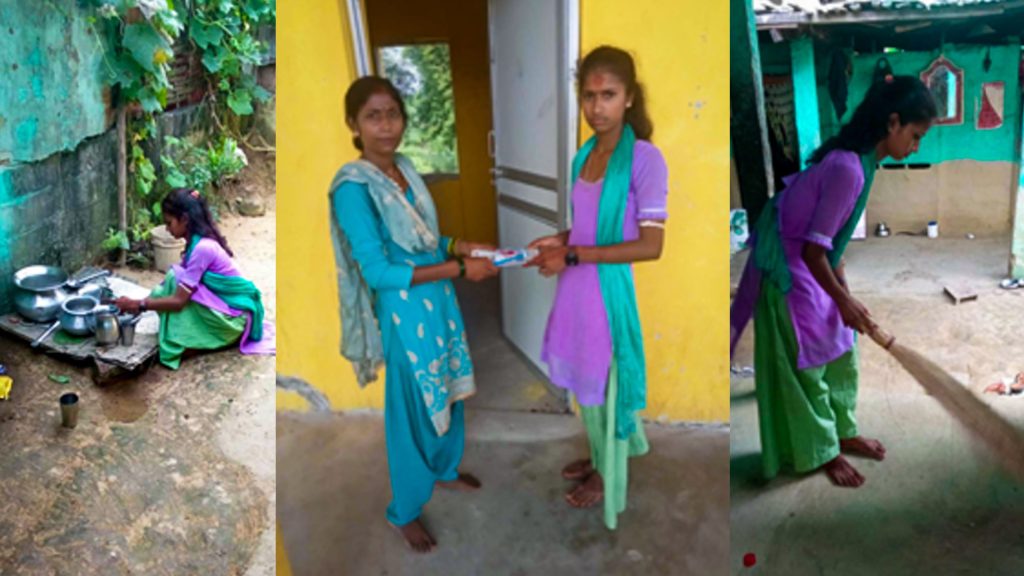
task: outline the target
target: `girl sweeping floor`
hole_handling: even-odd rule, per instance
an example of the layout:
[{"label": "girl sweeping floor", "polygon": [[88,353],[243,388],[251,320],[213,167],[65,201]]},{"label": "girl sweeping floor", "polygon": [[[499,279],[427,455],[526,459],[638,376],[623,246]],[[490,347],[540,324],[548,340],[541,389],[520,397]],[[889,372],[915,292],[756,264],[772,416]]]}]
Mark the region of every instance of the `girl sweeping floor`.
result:
[{"label": "girl sweeping floor", "polygon": [[242,354],[273,354],[275,350],[273,326],[263,321],[264,310],[260,291],[252,282],[242,277],[232,259],[233,255],[225,239],[214,223],[207,205],[197,190],[178,189],[168,193],[161,205],[165,225],[171,235],[187,242],[181,263],[172,267],[168,272],[164,282],[145,299],[118,298],[115,303],[123,312],[134,313],[149,310],[157,311],[160,319],[159,340],[159,362],[172,369],[177,369],[187,351],[215,350],[238,343]]},{"label": "girl sweeping floor", "polygon": [[785,464],[802,473],[822,469],[835,485],[856,488],[866,480],[842,454],[849,453],[882,461],[887,453],[881,442],[860,437],[855,414],[859,373],[855,331],[865,334],[876,328],[866,307],[850,294],[842,264],[842,255],[865,208],[877,163],[888,157],[901,161],[915,152],[936,116],[936,108],[927,87],[915,77],[885,74],[878,77],[846,126],[812,155],[810,168],[786,179],[787,187],[770,201],[758,221],[751,254],[731,314],[733,348],[752,313],[755,332],[755,377],[764,477],[773,478]]},{"label": "girl sweeping floor", "polygon": [[607,46],[594,49],[582,62],[578,74],[581,106],[594,135],[582,147],[573,162],[572,229],[531,243],[542,251],[532,262],[544,276],[559,275],[556,294],[547,325],[542,354],[554,383],[573,392],[579,403],[590,446],[590,458],[572,462],[561,471],[564,478],[578,482],[565,497],[570,505],[580,508],[594,506],[604,500],[604,521],[609,530],[617,526],[617,515],[625,510],[628,479],[628,458],[647,453],[648,445],[638,411],[645,407],[646,394],[644,350],[630,263],[659,259],[662,250],[667,196],[667,168],[661,152],[650,142],[653,127],[647,114],[642,86],[638,83],[632,58],[622,50]]},{"label": "girl sweeping floor", "polygon": [[345,96],[346,119],[362,157],[341,167],[331,186],[332,231],[338,268],[342,323],[342,354],[354,364],[360,386],[375,380],[381,364],[386,366],[385,401],[385,432],[392,497],[386,516],[416,552],[429,552],[437,544],[420,519],[423,506],[430,500],[435,485],[461,490],[479,489],[478,479],[458,472],[464,445],[463,402],[475,392],[473,369],[460,312],[451,279],[462,276],[476,282],[497,275],[497,268],[487,259],[466,257],[474,250],[494,248],[439,235],[436,210],[426,186],[409,160],[397,152],[408,120],[400,94],[388,80],[370,76],[353,82]]}]

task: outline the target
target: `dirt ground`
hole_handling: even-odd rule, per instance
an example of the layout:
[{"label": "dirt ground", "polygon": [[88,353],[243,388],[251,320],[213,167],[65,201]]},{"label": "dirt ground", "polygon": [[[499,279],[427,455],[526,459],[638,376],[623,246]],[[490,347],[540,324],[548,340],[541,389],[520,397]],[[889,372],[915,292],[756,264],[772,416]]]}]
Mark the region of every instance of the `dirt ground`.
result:
[{"label": "dirt ground", "polygon": [[[881,440],[889,450],[885,462],[852,460],[868,481],[857,490],[834,488],[822,473],[799,476],[789,473],[767,483],[760,479],[760,453],[753,377],[736,374],[732,376],[731,497],[731,572],[737,574],[1024,574],[1024,488],[1006,475],[992,459],[887,353],[865,339],[861,343],[861,374],[857,416],[861,433]],[[995,408],[1000,415],[1024,431],[1024,399],[982,395],[983,387],[1024,370],[1024,340],[1020,337],[1024,314],[1024,291],[1005,291],[997,287],[1006,270],[1009,239],[980,240],[899,238],[853,243],[847,255],[850,284],[878,322],[908,346],[930,357]],[[977,290],[978,300],[954,305],[941,288],[955,282]],[[735,367],[751,366],[754,342],[749,327],[732,359]],[[756,553],[757,564],[748,570],[741,564],[745,553]]]},{"label": "dirt ground", "polygon": [[[0,363],[6,364],[15,380],[10,401],[0,401],[0,436],[4,444],[0,473],[0,572],[26,575],[75,574],[117,575],[122,574],[226,574],[270,576],[275,569],[275,458],[274,357],[243,357],[235,349],[187,359],[177,372],[157,365],[139,377],[100,388],[91,383],[89,369],[31,351],[26,343],[0,335]],[[264,196],[269,210],[262,218],[226,217],[220,225],[244,274],[261,288],[268,321],[275,318],[276,279],[275,274],[276,239],[272,162],[258,162],[246,176]],[[57,397],[72,389],[80,394],[81,410],[77,429],[61,429]],[[116,270],[144,286],[156,285],[162,278],[162,273]],[[69,376],[69,384],[55,383],[49,375]]]}]

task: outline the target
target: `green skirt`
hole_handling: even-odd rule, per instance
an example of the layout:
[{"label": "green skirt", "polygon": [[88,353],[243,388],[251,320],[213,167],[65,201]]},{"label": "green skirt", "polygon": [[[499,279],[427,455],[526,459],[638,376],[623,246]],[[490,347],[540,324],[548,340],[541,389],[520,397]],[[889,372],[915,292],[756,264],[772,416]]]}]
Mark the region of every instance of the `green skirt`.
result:
[{"label": "green skirt", "polygon": [[[180,367],[181,358],[186,349],[205,350],[216,350],[238,342],[244,332],[247,320],[245,315],[230,316],[191,301],[179,312],[158,312],[160,323],[158,339],[159,343],[159,361],[169,368],[176,370]],[[150,293],[150,298],[170,297],[177,292],[177,282],[173,272],[169,269],[163,283]]]},{"label": "green skirt", "polygon": [[646,454],[649,450],[649,445],[644,432],[643,422],[638,414],[633,415],[637,420],[635,433],[626,440],[620,440],[615,438],[616,422],[616,406],[618,387],[615,365],[613,360],[607,387],[605,404],[598,406],[580,406],[581,416],[586,429],[590,447],[592,466],[602,476],[604,491],[603,509],[605,526],[613,531],[617,526],[617,516],[626,510],[628,479],[628,458]]},{"label": "green skirt", "polygon": [[783,465],[791,466],[798,472],[814,471],[840,454],[839,440],[857,436],[855,413],[859,375],[858,368],[858,352],[856,346],[845,354],[826,365],[801,370],[797,368],[798,346],[785,295],[769,281],[763,281],[754,317],[755,341],[755,378],[764,478],[769,479],[775,477]]}]

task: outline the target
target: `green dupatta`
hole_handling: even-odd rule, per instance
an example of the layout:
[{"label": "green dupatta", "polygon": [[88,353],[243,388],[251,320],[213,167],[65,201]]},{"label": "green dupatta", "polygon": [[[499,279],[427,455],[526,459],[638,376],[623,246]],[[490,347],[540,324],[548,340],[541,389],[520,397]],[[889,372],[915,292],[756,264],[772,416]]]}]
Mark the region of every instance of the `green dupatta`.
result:
[{"label": "green dupatta", "polygon": [[[255,341],[262,341],[263,333],[264,308],[262,304],[261,293],[254,283],[240,276],[228,276],[206,271],[200,280],[207,288],[228,305],[231,309],[247,312],[251,315],[251,327],[248,340]],[[192,251],[201,239],[200,235],[193,235],[188,246],[183,262],[187,263]]]}]

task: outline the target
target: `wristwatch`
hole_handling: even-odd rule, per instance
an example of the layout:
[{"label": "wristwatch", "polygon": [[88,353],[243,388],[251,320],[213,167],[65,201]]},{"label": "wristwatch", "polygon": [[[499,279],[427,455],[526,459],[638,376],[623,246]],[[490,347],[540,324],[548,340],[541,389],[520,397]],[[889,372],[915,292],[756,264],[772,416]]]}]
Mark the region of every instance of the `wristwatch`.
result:
[{"label": "wristwatch", "polygon": [[564,259],[566,266],[577,266],[579,263],[579,257],[574,248],[570,248],[566,254]]}]

